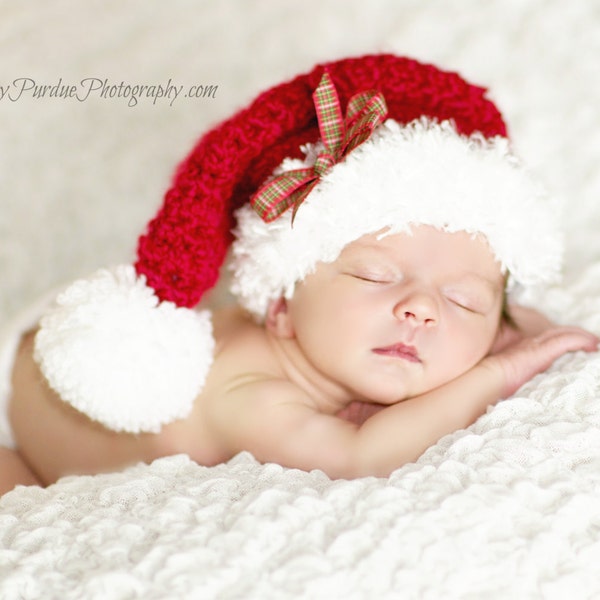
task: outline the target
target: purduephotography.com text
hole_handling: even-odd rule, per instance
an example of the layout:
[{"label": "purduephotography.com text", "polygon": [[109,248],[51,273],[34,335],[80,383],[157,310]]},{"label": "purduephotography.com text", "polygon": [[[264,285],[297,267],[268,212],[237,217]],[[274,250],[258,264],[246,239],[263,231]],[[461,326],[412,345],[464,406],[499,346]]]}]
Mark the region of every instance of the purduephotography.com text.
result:
[{"label": "purduephotography.com text", "polygon": [[123,82],[112,82],[107,78],[101,78],[91,77],[82,79],[75,83],[66,82],[61,78],[52,83],[41,82],[29,77],[18,77],[7,83],[0,82],[0,102],[14,102],[28,98],[36,100],[58,100],[84,102],[89,99],[96,98],[107,100],[122,100],[131,108],[143,102],[159,103],[168,103],[171,107],[175,101],[182,99],[215,99],[219,85],[211,84],[196,84],[187,86],[174,83],[170,77],[167,82],[144,84]]}]

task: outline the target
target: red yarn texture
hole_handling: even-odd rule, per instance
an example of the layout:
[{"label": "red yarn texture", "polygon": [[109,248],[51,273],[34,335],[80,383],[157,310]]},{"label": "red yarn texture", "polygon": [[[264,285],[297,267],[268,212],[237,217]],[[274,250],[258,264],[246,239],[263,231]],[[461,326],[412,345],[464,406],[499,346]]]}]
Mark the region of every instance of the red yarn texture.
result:
[{"label": "red yarn texture", "polygon": [[390,117],[403,124],[423,116],[441,120],[453,119],[459,133],[466,135],[479,132],[486,137],[506,136],[506,128],[499,110],[485,96],[485,89],[468,83],[455,73],[441,71],[434,66],[388,54],[381,54],[346,59],[317,66],[311,71],[263,92],[247,107],[205,134],[177,169],[171,189],[166,193],[163,205],[138,241],[138,258],[135,267],[138,274],[143,274],[160,299],[172,301],[178,306],[193,307],[199,302],[203,294],[214,286],[232,238],[233,212],[247,201],[285,157],[301,157],[300,145],[318,140],[318,127],[312,96],[325,68],[329,70],[344,109],[349,98],[355,93],[375,88],[384,94]]}]

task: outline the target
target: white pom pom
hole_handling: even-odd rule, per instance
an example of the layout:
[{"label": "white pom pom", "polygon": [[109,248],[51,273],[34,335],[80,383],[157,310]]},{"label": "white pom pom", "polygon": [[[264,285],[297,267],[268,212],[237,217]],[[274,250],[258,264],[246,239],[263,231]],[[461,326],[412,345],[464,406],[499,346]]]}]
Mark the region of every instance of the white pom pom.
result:
[{"label": "white pom pom", "polygon": [[213,359],[214,342],[209,311],[196,312],[186,308],[180,308],[170,302],[160,302],[143,277],[138,277],[133,267],[128,265],[100,271],[88,279],[77,281],[58,297],[56,304],[43,318],[35,342],[35,358],[48,382],[64,401],[110,429],[134,433],[159,431],[162,425],[187,416],[204,383]]}]

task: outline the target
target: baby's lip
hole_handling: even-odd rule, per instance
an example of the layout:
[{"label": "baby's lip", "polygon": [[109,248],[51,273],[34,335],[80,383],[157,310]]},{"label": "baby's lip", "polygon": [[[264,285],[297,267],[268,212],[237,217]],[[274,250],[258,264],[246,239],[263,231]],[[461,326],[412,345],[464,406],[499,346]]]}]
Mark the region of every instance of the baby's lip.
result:
[{"label": "baby's lip", "polygon": [[422,362],[415,347],[401,343],[397,343],[389,346],[378,348],[374,348],[373,352],[380,355],[395,357],[407,360],[411,362]]}]

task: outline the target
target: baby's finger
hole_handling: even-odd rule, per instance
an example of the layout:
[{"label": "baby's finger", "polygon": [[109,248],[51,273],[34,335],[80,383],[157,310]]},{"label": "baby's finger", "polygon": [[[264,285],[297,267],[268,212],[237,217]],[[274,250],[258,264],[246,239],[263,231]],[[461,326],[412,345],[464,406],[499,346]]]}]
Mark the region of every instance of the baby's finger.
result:
[{"label": "baby's finger", "polygon": [[578,327],[565,326],[565,327],[552,328],[535,337],[536,342],[541,345],[550,344],[558,352],[563,353],[580,350],[591,352],[598,350],[599,338],[592,333]]}]

